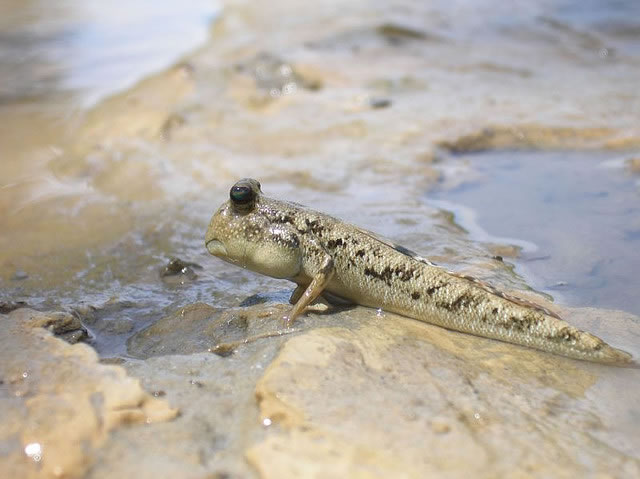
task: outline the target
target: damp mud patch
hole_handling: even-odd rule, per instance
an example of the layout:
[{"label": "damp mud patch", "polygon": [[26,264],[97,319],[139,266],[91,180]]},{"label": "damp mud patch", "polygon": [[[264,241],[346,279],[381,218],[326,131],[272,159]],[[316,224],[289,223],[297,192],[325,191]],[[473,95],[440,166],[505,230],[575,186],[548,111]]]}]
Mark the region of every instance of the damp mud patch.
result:
[{"label": "damp mud patch", "polygon": [[511,245],[512,255],[504,255],[504,261],[514,261],[517,270],[534,288],[554,296],[560,302],[572,305],[624,310],[636,314],[640,313],[640,298],[637,294],[637,272],[640,267],[640,183],[625,165],[632,154],[603,152],[570,152],[492,151],[479,154],[457,156],[443,163],[441,180],[438,188],[429,192],[425,199],[428,204],[453,213],[454,221],[468,232],[472,239],[491,248],[496,245]]}]

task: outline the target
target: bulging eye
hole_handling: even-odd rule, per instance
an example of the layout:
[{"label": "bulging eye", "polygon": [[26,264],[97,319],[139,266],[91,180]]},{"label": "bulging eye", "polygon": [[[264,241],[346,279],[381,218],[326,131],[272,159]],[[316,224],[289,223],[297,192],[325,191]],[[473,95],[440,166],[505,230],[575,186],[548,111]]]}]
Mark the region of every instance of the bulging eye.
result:
[{"label": "bulging eye", "polygon": [[251,210],[256,202],[260,192],[260,185],[258,181],[250,178],[244,178],[235,183],[235,184],[230,191],[230,199],[237,212],[245,213]]},{"label": "bulging eye", "polygon": [[250,186],[240,185],[234,185],[230,191],[230,198],[233,203],[240,205],[245,205],[251,202],[254,197],[254,193]]}]

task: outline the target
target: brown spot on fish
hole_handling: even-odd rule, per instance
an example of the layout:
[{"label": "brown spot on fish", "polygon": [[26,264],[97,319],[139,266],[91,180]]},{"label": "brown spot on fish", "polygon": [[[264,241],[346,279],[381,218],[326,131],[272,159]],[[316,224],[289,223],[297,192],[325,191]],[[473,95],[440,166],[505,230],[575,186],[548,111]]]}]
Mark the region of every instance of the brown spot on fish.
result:
[{"label": "brown spot on fish", "polygon": [[365,275],[382,281],[389,285],[391,284],[391,279],[393,274],[391,268],[387,266],[380,272],[376,272],[373,268],[365,267],[364,272]]},{"label": "brown spot on fish", "polygon": [[444,287],[448,286],[448,283],[442,283],[428,287],[426,291],[428,295],[432,296],[435,292]]},{"label": "brown spot on fish", "polygon": [[453,312],[459,311],[469,305],[473,302],[473,298],[464,294],[459,296],[454,300],[450,302],[444,301],[440,301],[436,302],[437,306],[446,310]]},{"label": "brown spot on fish", "polygon": [[452,302],[451,303],[449,309],[452,310],[459,310],[472,303],[474,299],[470,296],[465,294],[463,294],[459,296]]},{"label": "brown spot on fish", "polygon": [[314,220],[312,221],[306,218],[305,223],[309,231],[310,231],[314,234],[320,237],[322,237],[324,230],[325,232],[325,227],[318,220]]},{"label": "brown spot on fish", "polygon": [[277,224],[294,224],[294,220],[293,216],[289,213],[285,213],[281,212],[280,213],[276,213],[271,216],[272,215],[267,216],[270,221]]},{"label": "brown spot on fish", "polygon": [[346,246],[345,242],[340,238],[339,238],[335,240],[329,240],[327,243],[327,248],[332,249],[333,249],[339,246]]}]

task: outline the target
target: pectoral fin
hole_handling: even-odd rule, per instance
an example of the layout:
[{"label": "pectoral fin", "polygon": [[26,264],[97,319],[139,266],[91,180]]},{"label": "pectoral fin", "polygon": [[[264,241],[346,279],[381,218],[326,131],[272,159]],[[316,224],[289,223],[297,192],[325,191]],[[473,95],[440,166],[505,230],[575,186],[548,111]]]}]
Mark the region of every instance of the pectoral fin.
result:
[{"label": "pectoral fin", "polygon": [[288,328],[292,324],[299,315],[304,312],[308,305],[316,299],[324,290],[330,281],[334,273],[334,261],[328,253],[324,259],[321,267],[306,289],[299,285],[294,291],[289,302],[295,302],[294,306],[288,316],[285,317],[286,325]]}]

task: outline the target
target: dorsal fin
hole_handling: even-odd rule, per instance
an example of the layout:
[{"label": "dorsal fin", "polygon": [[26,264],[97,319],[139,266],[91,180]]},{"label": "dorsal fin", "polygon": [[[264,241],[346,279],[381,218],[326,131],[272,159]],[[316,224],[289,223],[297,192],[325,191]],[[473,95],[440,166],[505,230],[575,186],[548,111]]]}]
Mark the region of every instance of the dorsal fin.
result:
[{"label": "dorsal fin", "polygon": [[413,259],[425,264],[429,266],[437,267],[439,266],[428,259],[421,256],[415,252],[386,238],[380,236],[368,230],[358,227],[356,227],[360,232],[385,245]]}]

